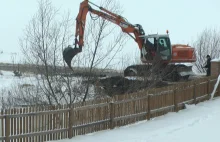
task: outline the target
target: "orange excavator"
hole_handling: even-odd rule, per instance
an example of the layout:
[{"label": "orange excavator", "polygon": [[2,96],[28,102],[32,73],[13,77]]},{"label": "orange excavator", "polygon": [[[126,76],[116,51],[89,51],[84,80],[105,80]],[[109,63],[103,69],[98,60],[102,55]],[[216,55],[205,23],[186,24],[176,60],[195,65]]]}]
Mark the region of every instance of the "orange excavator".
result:
[{"label": "orange excavator", "polygon": [[[125,18],[93,3],[87,0],[84,0],[80,5],[79,13],[78,14],[76,20],[75,42],[73,46],[71,45],[64,49],[63,53],[63,57],[68,66],[71,68],[71,62],[74,56],[82,51],[84,44],[84,33],[86,26],[86,17],[88,12],[94,14],[119,26],[123,32],[128,34],[137,44],[140,50],[140,59],[145,64],[141,65],[135,65],[127,67],[124,72],[125,76],[135,75],[139,76],[145,74],[149,68],[149,67],[153,67],[156,63],[160,62],[160,68],[157,68],[157,70],[162,69],[168,66],[169,69],[166,72],[166,76],[170,73],[172,80],[178,80],[180,76],[188,77],[191,71],[191,67],[186,66],[178,63],[188,63],[195,62],[196,58],[194,54],[194,48],[187,45],[178,44],[176,45],[171,45],[169,35],[167,30],[167,34],[161,34],[163,35],[157,34],[145,35],[145,32],[140,24],[132,24],[128,22]],[[95,6],[99,8],[99,10],[93,9],[90,4]]]}]

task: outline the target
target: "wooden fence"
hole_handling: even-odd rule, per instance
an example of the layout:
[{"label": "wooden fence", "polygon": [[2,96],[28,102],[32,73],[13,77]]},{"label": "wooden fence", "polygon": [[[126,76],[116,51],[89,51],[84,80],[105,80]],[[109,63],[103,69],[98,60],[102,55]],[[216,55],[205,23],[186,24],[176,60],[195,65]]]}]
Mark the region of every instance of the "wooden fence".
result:
[{"label": "wooden fence", "polygon": [[[177,112],[182,109],[184,109],[184,104],[189,103],[189,104],[196,103],[209,99],[212,91],[217,80],[217,77],[210,77],[208,78],[201,79],[194,81],[188,82],[161,88],[158,89],[144,90],[137,93],[122,95],[104,99],[89,101],[82,103],[77,103],[70,106],[66,105],[60,106],[36,107],[17,108],[11,109],[1,110],[0,121],[1,130],[0,131],[0,141],[11,142],[37,142],[70,138],[78,135],[82,135],[94,132],[122,126],[143,120],[150,120],[151,118],[163,115],[169,112]],[[214,96],[220,96],[220,87],[219,86]]]}]

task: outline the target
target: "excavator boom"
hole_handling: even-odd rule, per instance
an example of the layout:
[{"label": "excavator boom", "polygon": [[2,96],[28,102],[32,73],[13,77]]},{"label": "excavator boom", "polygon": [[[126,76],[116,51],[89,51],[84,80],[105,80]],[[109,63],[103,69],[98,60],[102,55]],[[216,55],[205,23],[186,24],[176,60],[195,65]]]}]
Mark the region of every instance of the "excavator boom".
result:
[{"label": "excavator boom", "polygon": [[[84,33],[86,25],[86,17],[88,12],[90,12],[117,25],[122,29],[122,31],[128,34],[136,41],[140,50],[143,46],[144,42],[143,38],[139,37],[145,35],[144,31],[141,25],[138,24],[134,25],[133,25],[128,22],[121,16],[111,12],[106,9],[102,7],[100,7],[91,2],[87,1],[89,0],[84,0],[80,5],[79,12],[76,19],[76,24],[75,39],[74,48],[70,45],[66,48],[65,48],[63,52],[63,56],[65,61],[71,69],[71,61],[75,55],[81,52],[84,45]],[[99,8],[101,10],[100,11],[93,9],[89,4],[89,3]]]}]

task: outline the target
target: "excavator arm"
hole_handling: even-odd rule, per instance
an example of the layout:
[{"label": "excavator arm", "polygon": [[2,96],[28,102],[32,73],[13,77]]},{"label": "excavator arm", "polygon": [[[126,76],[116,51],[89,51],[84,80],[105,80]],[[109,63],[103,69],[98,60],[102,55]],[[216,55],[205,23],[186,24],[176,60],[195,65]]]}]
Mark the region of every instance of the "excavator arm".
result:
[{"label": "excavator arm", "polygon": [[[143,29],[141,25],[137,24],[133,25],[128,22],[121,16],[111,12],[106,9],[102,7],[100,7],[93,3],[88,1],[89,0],[83,0],[85,1],[81,2],[79,12],[76,19],[76,25],[75,38],[74,49],[73,47],[69,45],[65,50],[64,48],[63,55],[64,59],[68,66],[71,68],[71,61],[75,55],[81,52],[84,45],[84,34],[86,22],[86,17],[88,12],[90,12],[117,25],[120,27],[121,27],[122,31],[126,33],[136,41],[141,50],[144,44],[144,40],[139,36],[144,36],[145,34]],[[100,10],[101,11],[93,9],[89,4],[89,3],[99,8]]]}]

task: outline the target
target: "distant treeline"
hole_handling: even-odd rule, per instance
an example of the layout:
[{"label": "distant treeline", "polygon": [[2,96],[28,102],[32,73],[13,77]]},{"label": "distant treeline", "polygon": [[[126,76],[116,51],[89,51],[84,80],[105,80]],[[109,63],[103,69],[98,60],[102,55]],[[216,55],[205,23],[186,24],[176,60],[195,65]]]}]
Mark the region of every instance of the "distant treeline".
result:
[{"label": "distant treeline", "polygon": [[[41,73],[45,71],[45,66],[39,66],[28,64],[16,64],[4,63],[0,63],[0,70],[11,71],[19,71],[23,73],[26,72],[37,74]],[[51,74],[52,75],[59,74],[65,76],[85,76],[83,77],[89,76],[89,69],[87,68],[73,68],[73,70],[72,70],[67,67],[61,67],[59,66],[55,68],[51,66],[48,66],[49,71]],[[98,69],[94,69],[94,70],[90,75],[92,74],[92,76],[101,76],[112,75],[119,74],[115,71],[113,70],[106,70]]]}]

